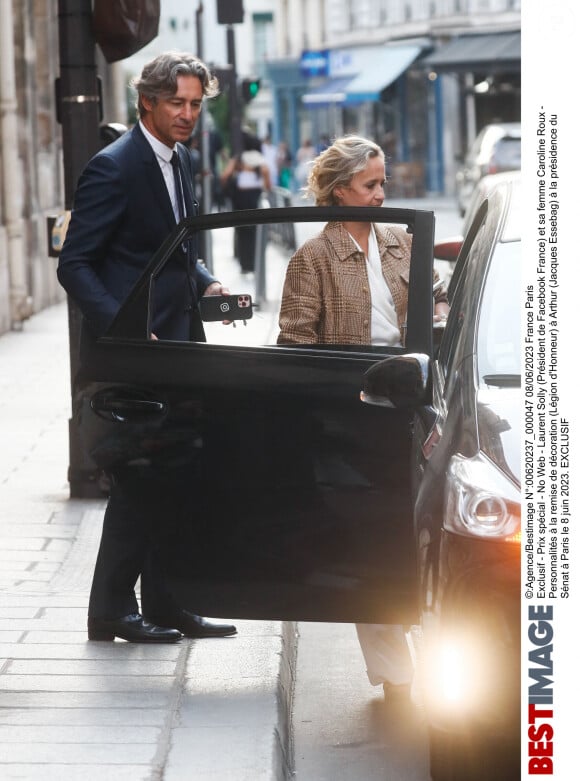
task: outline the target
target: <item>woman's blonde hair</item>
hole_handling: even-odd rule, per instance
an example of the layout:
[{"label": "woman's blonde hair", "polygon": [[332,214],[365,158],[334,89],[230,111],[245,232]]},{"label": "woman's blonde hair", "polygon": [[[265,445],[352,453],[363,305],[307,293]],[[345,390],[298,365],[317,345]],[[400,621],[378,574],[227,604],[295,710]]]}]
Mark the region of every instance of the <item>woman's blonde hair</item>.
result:
[{"label": "woman's blonde hair", "polygon": [[339,205],[334,193],[338,186],[348,186],[353,176],[360,171],[365,169],[369,159],[379,156],[384,157],[384,153],[378,144],[368,139],[354,135],[347,135],[336,140],[315,158],[309,172],[304,194],[313,196],[317,206],[330,206]]}]

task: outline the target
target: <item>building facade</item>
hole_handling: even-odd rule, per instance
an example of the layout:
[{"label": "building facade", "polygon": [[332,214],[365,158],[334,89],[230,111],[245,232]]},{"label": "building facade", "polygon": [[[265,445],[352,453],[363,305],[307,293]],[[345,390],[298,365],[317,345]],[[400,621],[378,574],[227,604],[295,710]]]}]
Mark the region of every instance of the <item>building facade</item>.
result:
[{"label": "building facade", "polygon": [[[56,278],[56,258],[49,255],[49,222],[65,210],[64,162],[62,130],[57,111],[56,86],[60,71],[59,58],[59,0],[36,0],[32,1],[0,0],[0,334],[10,330],[19,330],[33,313],[64,299],[65,295]],[[125,86],[118,64],[107,65],[100,51],[95,49],[95,60],[102,83],[102,124],[115,121],[125,123],[127,116]]]},{"label": "building facade", "polygon": [[303,139],[352,132],[372,137],[384,147],[393,171],[414,171],[414,185],[408,193],[428,192],[452,193],[454,189],[457,163],[481,127],[491,120],[519,121],[521,70],[520,37],[521,21],[520,0],[277,0],[274,6],[278,56],[268,66],[272,92],[275,140],[285,140],[295,152]]},{"label": "building facade", "polygon": [[63,205],[62,164],[59,129],[56,117],[54,94],[57,71],[58,37],[55,23],[56,2],[49,0],[26,3],[7,2],[3,0],[0,6],[0,333],[13,328],[17,329],[34,312],[63,297],[56,280],[54,261],[48,258],[47,246],[46,217]]},{"label": "building facade", "polygon": [[[261,90],[244,109],[244,117],[261,137],[271,135],[274,142],[286,141],[294,155],[304,139],[355,131],[374,138],[384,146],[393,173],[402,166],[413,172],[410,182],[401,181],[402,194],[454,191],[457,163],[482,125],[492,120],[519,120],[521,68],[520,52],[521,0],[244,0],[244,23],[234,25],[237,75],[261,77]],[[65,209],[62,130],[57,117],[55,83],[59,73],[59,0],[0,0],[0,332],[21,328],[29,315],[65,297],[56,280],[56,259],[49,256],[47,220]],[[135,56],[109,66],[96,48],[96,61],[102,84],[102,122],[129,123],[127,81],[140,70],[144,61],[165,48],[184,48],[200,53],[195,9],[204,6],[202,56],[217,67],[227,64],[229,56],[225,26],[218,24],[215,2],[189,6],[178,0],[162,0],[159,36]]]},{"label": "building facade", "polygon": [[[56,258],[49,256],[49,220],[63,212],[66,206],[62,128],[58,121],[55,86],[59,73],[59,12],[64,8],[91,8],[88,0],[71,5],[57,0],[0,0],[0,334],[11,329],[20,329],[31,314],[63,299],[65,295],[56,278]],[[155,39],[136,54],[119,62],[108,64],[99,49],[95,48],[95,60],[102,87],[101,124],[113,123],[129,124],[135,117],[131,112],[133,96],[128,88],[130,78],[139,73],[144,63],[163,50],[181,49],[203,54],[204,59],[218,67],[228,63],[228,55],[225,26],[217,23],[216,2],[185,3],[181,0],[161,0],[159,31]],[[234,25],[238,74],[263,76],[265,65],[275,55],[274,18],[271,0],[244,0],[244,24]],[[265,84],[264,89],[248,110],[248,116],[262,136],[271,131],[272,124],[272,104]],[[200,20],[197,13],[200,7],[204,9]]]}]

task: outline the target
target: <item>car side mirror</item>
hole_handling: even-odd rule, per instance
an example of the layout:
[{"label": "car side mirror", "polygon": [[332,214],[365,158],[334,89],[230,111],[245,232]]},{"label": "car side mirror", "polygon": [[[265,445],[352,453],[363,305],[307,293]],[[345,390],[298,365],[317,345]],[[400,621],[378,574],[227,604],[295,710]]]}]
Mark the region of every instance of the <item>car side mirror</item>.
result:
[{"label": "car side mirror", "polygon": [[365,374],[360,398],[364,403],[398,409],[414,409],[429,404],[431,400],[431,364],[428,355],[418,353],[391,357],[374,364]]}]

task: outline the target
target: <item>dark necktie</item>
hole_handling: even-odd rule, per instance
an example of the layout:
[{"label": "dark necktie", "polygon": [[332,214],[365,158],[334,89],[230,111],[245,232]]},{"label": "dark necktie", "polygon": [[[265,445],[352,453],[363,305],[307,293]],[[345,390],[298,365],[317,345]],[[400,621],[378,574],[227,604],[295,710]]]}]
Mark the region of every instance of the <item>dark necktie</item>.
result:
[{"label": "dark necktie", "polygon": [[[177,151],[174,151],[171,158],[171,163],[173,170],[175,187],[175,191],[180,223],[186,216],[186,211],[181,170],[180,162]],[[197,296],[191,274],[191,261],[195,265],[195,257],[192,253],[191,241],[188,240],[181,245],[186,261],[186,268],[188,284],[191,296],[191,303],[187,308],[189,312],[193,312],[196,307]],[[192,324],[191,329],[195,328]]]},{"label": "dark necktie", "polygon": [[179,217],[178,222],[179,222],[185,218],[186,214],[183,185],[181,175],[181,170],[178,153],[174,151],[171,158],[171,163],[173,170],[175,189],[175,193]]}]

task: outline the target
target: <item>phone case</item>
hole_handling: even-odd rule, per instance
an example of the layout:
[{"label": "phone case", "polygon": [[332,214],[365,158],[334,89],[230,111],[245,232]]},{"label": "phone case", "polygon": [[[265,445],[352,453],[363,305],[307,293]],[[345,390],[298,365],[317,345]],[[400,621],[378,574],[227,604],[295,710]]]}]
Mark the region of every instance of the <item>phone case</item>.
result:
[{"label": "phone case", "polygon": [[200,299],[199,306],[202,320],[209,322],[211,321],[234,320],[248,320],[252,318],[253,311],[251,294],[232,294],[228,295],[205,296]]}]

